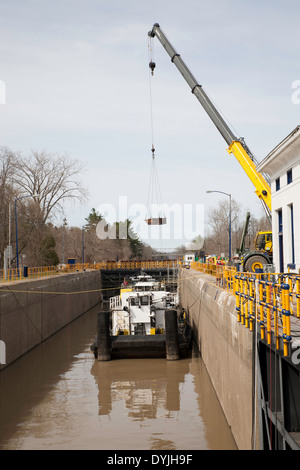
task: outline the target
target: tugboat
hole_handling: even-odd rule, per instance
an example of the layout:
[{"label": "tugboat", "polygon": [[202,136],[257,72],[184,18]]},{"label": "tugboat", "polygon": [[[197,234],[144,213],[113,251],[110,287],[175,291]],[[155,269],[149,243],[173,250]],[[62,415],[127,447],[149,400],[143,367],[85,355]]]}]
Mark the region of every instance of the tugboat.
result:
[{"label": "tugboat", "polygon": [[[184,311],[180,310],[178,293],[166,291],[163,284],[146,274],[142,274],[125,282],[121,285],[120,295],[109,298],[109,317],[107,329],[105,335],[109,335],[109,339],[99,337],[105,333],[99,331],[99,321],[98,324],[98,333],[94,343],[91,347],[96,358],[99,359],[99,344],[106,344],[106,356],[110,358],[133,357],[159,357],[172,356],[167,352],[171,341],[173,350],[176,346],[179,352],[174,356],[184,356],[191,345],[191,329],[188,323]],[[99,315],[103,317],[104,313],[100,311]],[[170,330],[174,331],[170,337]]]},{"label": "tugboat", "polygon": [[123,284],[121,288],[120,295],[110,298],[110,305],[112,328],[112,335],[151,335],[164,333],[165,329],[165,309],[178,308],[178,293],[167,292],[161,284],[149,275],[142,274],[135,278],[131,278],[128,284]]}]

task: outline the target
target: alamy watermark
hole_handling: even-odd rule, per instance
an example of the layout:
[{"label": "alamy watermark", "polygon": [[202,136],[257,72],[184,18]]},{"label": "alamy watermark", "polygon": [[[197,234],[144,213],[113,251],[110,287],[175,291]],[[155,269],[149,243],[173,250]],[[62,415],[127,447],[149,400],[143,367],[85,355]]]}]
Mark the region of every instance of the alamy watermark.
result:
[{"label": "alamy watermark", "polygon": [[2,365],[6,364],[6,346],[4,341],[0,340],[0,366],[2,363]]},{"label": "alamy watermark", "polygon": [[2,80],[0,80],[0,104],[6,104],[6,85],[4,81]]},{"label": "alamy watermark", "polygon": [[294,80],[292,83],[291,87],[294,89],[296,90],[292,93],[291,100],[293,104],[300,104],[300,80]]},{"label": "alamy watermark", "polygon": [[[145,205],[138,203],[128,205],[127,196],[120,196],[117,207],[112,204],[102,204],[97,207],[97,213],[102,215],[103,219],[97,224],[96,233],[99,239],[125,239],[130,238],[135,239],[138,237],[145,240],[164,240],[191,241],[196,239],[201,240],[203,245],[204,223],[204,204],[182,204],[178,203],[157,205],[153,203],[148,209]],[[154,221],[155,224],[147,223],[147,220]],[[116,224],[116,220],[125,222]],[[130,224],[124,223],[130,219]],[[160,223],[157,221],[165,221],[166,223]]]},{"label": "alamy watermark", "polygon": [[300,347],[299,347],[292,353],[291,358],[293,364],[298,365],[300,364]]}]

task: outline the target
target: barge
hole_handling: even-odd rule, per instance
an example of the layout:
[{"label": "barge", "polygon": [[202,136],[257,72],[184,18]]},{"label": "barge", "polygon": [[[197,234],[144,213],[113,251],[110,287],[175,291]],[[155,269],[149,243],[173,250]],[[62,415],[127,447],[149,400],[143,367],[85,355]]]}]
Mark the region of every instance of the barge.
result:
[{"label": "barge", "polygon": [[184,312],[180,307],[178,293],[167,291],[162,283],[157,281],[148,274],[142,274],[122,284],[119,295],[110,298],[108,308],[104,308],[102,312],[98,312],[97,333],[94,343],[91,348],[97,360],[109,360],[115,358],[130,358],[165,357],[170,360],[178,359],[186,355],[191,346],[191,329]]}]

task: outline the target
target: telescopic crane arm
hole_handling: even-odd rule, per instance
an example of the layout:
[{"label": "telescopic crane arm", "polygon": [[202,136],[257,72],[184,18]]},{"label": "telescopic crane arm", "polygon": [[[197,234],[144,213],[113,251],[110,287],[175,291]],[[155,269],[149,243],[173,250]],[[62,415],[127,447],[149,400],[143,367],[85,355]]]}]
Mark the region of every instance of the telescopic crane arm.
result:
[{"label": "telescopic crane arm", "polygon": [[256,162],[254,157],[246,145],[243,139],[237,138],[233,133],[205,92],[200,84],[199,84],[177,52],[170,43],[157,22],[148,34],[152,39],[156,36],[185,80],[191,88],[191,92],[194,94],[229,146],[227,150],[230,154],[233,154],[241,165],[255,187],[255,192],[261,201],[265,209],[268,216],[271,217],[271,193],[269,184],[262,175],[256,171]]}]

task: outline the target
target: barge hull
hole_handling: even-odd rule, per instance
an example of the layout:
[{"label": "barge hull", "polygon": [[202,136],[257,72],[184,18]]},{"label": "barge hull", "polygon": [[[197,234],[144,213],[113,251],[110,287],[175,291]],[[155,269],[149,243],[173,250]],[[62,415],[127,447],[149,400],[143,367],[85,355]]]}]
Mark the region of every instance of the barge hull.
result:
[{"label": "barge hull", "polygon": [[120,335],[116,336],[111,336],[111,354],[112,358],[157,358],[166,356],[166,348],[165,343],[166,339],[165,335],[140,335],[142,336],[134,335]]},{"label": "barge hull", "polygon": [[[110,336],[110,356],[112,359],[129,358],[166,358],[166,337],[165,333],[160,335],[124,335]],[[191,341],[182,334],[179,334],[179,353],[180,357],[185,357],[190,349],[191,347]],[[94,352],[95,358],[99,359],[98,354],[97,339],[91,348]]]}]

